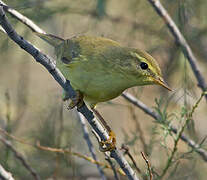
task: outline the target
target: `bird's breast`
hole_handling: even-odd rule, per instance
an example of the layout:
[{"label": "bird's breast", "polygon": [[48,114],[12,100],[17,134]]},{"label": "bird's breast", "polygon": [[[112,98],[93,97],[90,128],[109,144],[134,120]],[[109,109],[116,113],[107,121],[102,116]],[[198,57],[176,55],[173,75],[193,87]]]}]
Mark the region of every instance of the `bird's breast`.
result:
[{"label": "bird's breast", "polygon": [[126,79],[124,79],[124,75],[121,73],[114,72],[110,69],[103,67],[100,64],[96,63],[96,65],[87,64],[87,62],[78,65],[70,66],[66,69],[67,68],[60,68],[63,74],[66,78],[66,79],[70,80],[72,87],[76,90],[78,90],[83,93],[84,97],[84,100],[88,102],[90,104],[96,104],[100,102],[104,102],[112,99],[118,96],[126,89],[130,86]]}]

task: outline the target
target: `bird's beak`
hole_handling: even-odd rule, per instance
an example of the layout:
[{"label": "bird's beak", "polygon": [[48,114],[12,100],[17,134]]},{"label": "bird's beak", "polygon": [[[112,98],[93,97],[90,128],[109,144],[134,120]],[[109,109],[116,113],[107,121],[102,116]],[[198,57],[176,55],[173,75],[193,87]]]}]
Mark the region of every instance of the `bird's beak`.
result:
[{"label": "bird's beak", "polygon": [[170,91],[172,91],[172,90],[163,79],[163,78],[160,77],[155,79],[154,77],[155,84],[156,82],[157,84],[162,86]]}]

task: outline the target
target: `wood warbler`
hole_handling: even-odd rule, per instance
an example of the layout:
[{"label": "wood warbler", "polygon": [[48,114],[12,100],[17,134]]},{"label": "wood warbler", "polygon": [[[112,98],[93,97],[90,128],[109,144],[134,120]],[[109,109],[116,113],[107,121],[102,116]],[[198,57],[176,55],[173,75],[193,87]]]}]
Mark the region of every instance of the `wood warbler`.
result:
[{"label": "wood warbler", "polygon": [[[156,84],[160,85],[170,90],[170,89],[164,81],[162,77],[160,69],[155,59],[144,51],[133,48],[125,47],[114,41],[103,37],[80,36],[76,36],[66,40],[50,34],[45,34],[35,33],[40,37],[53,46],[54,46],[57,57],[56,64],[67,80],[70,80],[72,86],[78,93],[77,99],[68,106],[73,107],[79,103],[80,97],[86,102],[100,119],[100,114],[94,109],[95,105],[100,102],[104,102],[112,99],[120,95],[125,90],[129,87]],[[112,131],[103,119],[101,120],[111,136],[113,135]]]}]

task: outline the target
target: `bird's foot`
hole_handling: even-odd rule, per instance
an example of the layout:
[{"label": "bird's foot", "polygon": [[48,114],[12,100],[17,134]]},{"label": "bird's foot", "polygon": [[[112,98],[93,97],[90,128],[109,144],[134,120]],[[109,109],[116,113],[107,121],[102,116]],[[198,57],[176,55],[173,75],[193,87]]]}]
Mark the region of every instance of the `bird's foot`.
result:
[{"label": "bird's foot", "polygon": [[80,108],[84,103],[83,99],[83,95],[80,91],[76,90],[76,96],[75,97],[71,99],[71,101],[68,106],[68,109],[72,109],[77,106],[77,108]]},{"label": "bird's foot", "polygon": [[115,134],[111,129],[104,119],[98,111],[94,108],[92,108],[92,110],[101,122],[108,132],[109,134],[109,139],[105,141],[99,141],[100,151],[104,152],[108,151],[112,151],[112,150],[116,149],[116,139]]},{"label": "bird's foot", "polygon": [[116,149],[116,137],[114,132],[112,131],[110,131],[109,134],[109,138],[108,140],[99,142],[99,146],[100,146],[99,148],[101,152],[103,152],[112,151]]}]

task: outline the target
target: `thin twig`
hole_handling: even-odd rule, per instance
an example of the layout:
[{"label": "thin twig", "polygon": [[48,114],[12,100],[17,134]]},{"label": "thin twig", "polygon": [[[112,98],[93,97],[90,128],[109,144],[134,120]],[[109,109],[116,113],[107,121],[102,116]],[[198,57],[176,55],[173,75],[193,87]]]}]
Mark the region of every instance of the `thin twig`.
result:
[{"label": "thin twig", "polygon": [[[57,148],[53,148],[44,146],[41,146],[39,142],[37,142],[36,147],[42,150],[53,152],[67,154],[73,155],[86,160],[94,164],[97,164],[105,168],[112,169],[111,166],[108,165],[94,160],[93,158],[89,157],[86,156],[76,152],[73,152],[69,150]],[[122,175],[125,175],[121,169],[116,169],[117,172]]]},{"label": "thin twig", "polygon": [[[47,56],[42,53],[30,43],[23,39],[23,37],[20,37],[8,21],[8,20],[2,7],[0,5],[0,23],[11,39],[15,42],[23,49],[27,52],[34,57],[35,60],[43,65],[49,72],[53,77],[62,87],[69,95],[70,99],[76,96],[76,93],[71,86],[69,81],[65,79],[65,78],[52,60]],[[89,110],[85,104],[83,106],[77,109],[80,112],[84,115],[89,123],[101,138],[103,140],[107,140],[109,137],[107,133],[101,125],[94,117],[93,113]],[[114,158],[126,174],[130,180],[138,180],[138,178],[135,173],[121,153],[117,150],[114,150],[110,152],[112,157]]]},{"label": "thin twig", "polygon": [[[159,121],[160,117],[159,115],[145,104],[130,94],[125,92],[123,94],[122,92],[122,97],[123,97],[128,101],[133,104],[137,107],[144,111],[144,112],[152,117],[157,121]],[[203,160],[207,162],[207,151],[205,149],[201,148],[199,144],[197,144],[192,140],[185,135],[183,133],[180,137],[186,144],[192,148],[201,156]],[[174,127],[175,126],[169,125],[168,129],[174,133],[177,134],[178,130]]]},{"label": "thin twig", "polygon": [[[145,104],[134,97],[128,93],[123,93],[122,96],[126,99],[133,104],[138,107],[146,113],[151,116],[156,120],[160,119],[159,118],[159,115],[150,108],[145,105]],[[203,149],[197,144],[192,140],[184,135],[182,135],[181,138],[185,143],[191,147],[202,157],[204,161],[207,161],[207,154],[206,150]],[[38,27],[37,29],[36,27],[37,25],[32,22],[32,23],[27,24],[28,21],[27,20],[28,18],[24,16],[18,12],[19,13],[12,13],[16,11],[6,11],[22,22],[25,22],[25,25],[32,29],[36,32],[42,33],[46,33],[43,30]],[[177,133],[177,129],[175,127],[171,126],[170,125],[170,130],[172,130],[172,132]],[[0,0],[0,3],[4,4],[6,7],[7,5]],[[5,32],[6,32],[4,29],[2,30]],[[8,9],[12,9],[12,10],[14,9],[10,8]],[[64,79],[63,76],[62,78]]]},{"label": "thin twig", "polygon": [[153,178],[153,176],[151,166],[149,161],[146,157],[144,153],[145,152],[141,152],[141,154],[147,165],[149,174],[150,176],[150,180],[154,179]]},{"label": "thin twig", "polygon": [[14,178],[13,178],[11,173],[6,171],[3,167],[3,165],[2,167],[0,163],[0,179],[5,180],[14,180]]},{"label": "thin twig", "polygon": [[[83,132],[84,134],[84,138],[87,144],[92,157],[96,162],[97,160],[97,158],[94,147],[91,141],[89,134],[88,128],[87,128],[84,116],[80,113],[77,113],[78,118],[82,127]],[[106,179],[105,175],[103,171],[99,165],[100,164],[96,164],[98,170],[100,175],[101,175],[102,180],[106,180]]]},{"label": "thin twig", "polygon": [[43,33],[46,33],[28,18],[20,13],[14,9],[8,6],[1,0],[0,1],[0,5],[3,5],[4,11],[8,12],[9,13],[14,17],[23,23],[27,26],[31,28],[30,29],[34,32]]},{"label": "thin twig", "polygon": [[125,144],[122,144],[121,149],[122,150],[124,150],[124,154],[127,154],[128,156],[131,160],[134,166],[137,171],[137,172],[141,174],[141,171],[137,165],[136,162],[131,154],[129,150],[129,146],[128,148]]},{"label": "thin twig", "polygon": [[4,130],[5,129],[0,128],[0,133],[3,134],[8,137],[20,143],[25,144],[30,146],[34,146],[32,144],[28,143],[25,141],[16,137]]},{"label": "thin twig", "polygon": [[118,176],[117,172],[115,168],[115,166],[111,159],[107,154],[105,151],[105,159],[109,164],[111,167],[112,168],[115,180],[119,180],[120,178]]},{"label": "thin twig", "polygon": [[133,120],[134,120],[136,128],[136,130],[139,134],[140,140],[143,147],[145,153],[148,154],[148,149],[147,144],[145,138],[144,132],[141,127],[140,123],[136,116],[135,111],[134,105],[133,107],[131,106],[128,108],[130,109],[130,113],[131,115]]},{"label": "thin twig", "polygon": [[[41,146],[38,141],[35,145],[31,143],[29,143],[21,139],[16,137],[11,134],[10,134],[1,128],[0,129],[0,133],[5,135],[6,136],[7,136],[12,139],[22,144],[24,144],[32,147],[36,149],[54,152],[66,154],[69,154],[86,160],[94,164],[98,164],[98,165],[108,169],[111,169],[111,167],[106,164],[102,163],[98,161],[96,161],[90,157],[84,155],[76,152],[74,152],[70,150],[61,149],[48,147],[42,146]],[[116,169],[119,174],[125,176],[126,174],[120,169]]]},{"label": "thin twig", "polygon": [[198,105],[202,99],[204,95],[205,96],[207,93],[207,92],[203,92],[200,97],[197,101],[193,107],[191,111],[187,116],[184,122],[184,123],[176,135],[176,136],[174,140],[174,146],[170,156],[169,157],[166,165],[160,177],[160,179],[163,179],[167,171],[171,165],[175,154],[177,150],[177,145],[185,128],[192,118],[193,114],[195,110],[198,106]]},{"label": "thin twig", "polygon": [[23,155],[18,152],[12,145],[10,141],[7,140],[0,136],[0,141],[8,147],[6,148],[9,148],[14,154],[16,158],[20,160],[23,165],[30,173],[34,178],[34,179],[39,180],[40,180],[40,177],[39,176],[35,171],[29,164],[23,156]]},{"label": "thin twig", "polygon": [[[143,103],[128,93],[123,93],[122,96],[130,102],[141,109],[149,115],[153,117],[156,121],[157,120],[159,119],[159,115],[150,108],[148,107]],[[192,140],[184,135],[182,135],[181,138],[187,145],[191,147],[202,157],[204,161],[207,161],[207,151],[199,147],[201,146],[197,144]],[[46,33],[43,30],[38,27],[37,29],[36,27],[37,25],[32,22],[32,23],[27,24],[28,21],[27,20],[28,18],[24,16],[18,12],[19,13],[12,13],[16,11],[6,11],[22,22],[25,22],[26,27],[27,26],[36,32],[42,33]],[[175,127],[171,126],[169,128],[172,132],[177,133],[177,129]],[[3,4],[6,6],[8,6],[4,3],[1,4]],[[0,0],[0,4],[2,1]],[[12,10],[14,9],[10,8],[8,9],[12,9]],[[4,28],[3,31],[5,32]],[[26,18],[26,22],[25,20]]]},{"label": "thin twig", "polygon": [[[144,31],[146,33],[153,35],[158,35],[156,36],[162,39],[165,39],[165,35],[162,34],[158,31],[154,30],[149,26],[143,23],[142,24],[137,22],[136,20],[130,20],[129,18],[123,17],[114,17],[108,14],[105,17],[105,18],[114,23],[120,23],[120,22],[131,25],[133,29],[140,29]],[[14,17],[18,19],[19,21],[23,23],[30,28],[31,28],[32,31],[42,33],[46,33],[41,29],[29,19],[17,11],[12,8],[7,6],[2,0],[0,0],[0,3],[4,5],[6,7],[5,11],[9,13]],[[94,10],[83,10],[71,8],[69,8],[71,14],[72,13],[76,13],[83,16],[88,15],[89,15],[93,18],[95,18],[98,16],[94,16],[95,14]]]},{"label": "thin twig", "polygon": [[[198,62],[193,53],[191,49],[186,40],[178,28],[175,23],[166,10],[160,2],[159,0],[148,0],[159,15],[164,21],[164,22],[169,29],[172,34],[181,47],[181,49],[183,52],[183,53],[187,58],[196,78],[198,82],[198,86],[202,89],[203,92],[207,90],[207,86],[204,78],[198,66]],[[206,101],[207,99],[207,95],[205,95]]]}]

